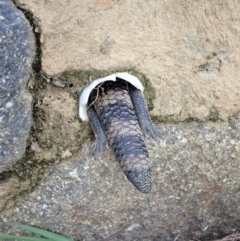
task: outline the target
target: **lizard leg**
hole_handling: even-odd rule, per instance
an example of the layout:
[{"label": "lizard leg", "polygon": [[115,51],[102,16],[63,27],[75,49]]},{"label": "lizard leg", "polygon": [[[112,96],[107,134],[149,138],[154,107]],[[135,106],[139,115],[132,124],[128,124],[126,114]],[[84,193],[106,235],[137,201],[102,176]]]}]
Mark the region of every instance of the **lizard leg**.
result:
[{"label": "lizard leg", "polygon": [[103,155],[103,148],[105,144],[108,148],[108,142],[105,134],[100,121],[97,114],[95,109],[93,105],[89,107],[87,111],[90,124],[94,133],[95,139],[96,139],[93,145],[92,152],[95,158],[96,158],[99,154],[101,158]]},{"label": "lizard leg", "polygon": [[156,140],[157,140],[162,137],[161,136],[160,130],[158,128],[152,121],[149,115],[148,109],[144,98],[143,95],[140,90],[137,89],[132,86],[129,86],[129,92],[133,105],[135,109],[135,112],[138,119],[138,121],[144,135],[149,134]]}]

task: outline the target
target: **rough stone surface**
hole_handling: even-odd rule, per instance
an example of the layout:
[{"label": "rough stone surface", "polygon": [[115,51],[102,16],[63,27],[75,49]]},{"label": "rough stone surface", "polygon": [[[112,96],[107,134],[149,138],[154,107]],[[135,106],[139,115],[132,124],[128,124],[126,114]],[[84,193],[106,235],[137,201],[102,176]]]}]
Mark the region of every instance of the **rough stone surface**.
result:
[{"label": "rough stone surface", "polygon": [[31,103],[32,99],[30,94],[26,90],[26,85],[30,75],[34,52],[34,40],[29,23],[27,21],[22,13],[8,0],[0,0],[0,72],[0,173],[9,168],[19,159],[22,157],[26,147],[26,142],[32,121],[31,112]]},{"label": "rough stone surface", "polygon": [[[35,20],[39,25],[34,31],[41,34],[43,72],[55,78],[36,81],[37,91],[32,82],[35,95],[33,131],[29,140],[30,144],[24,163],[28,171],[16,170],[0,179],[0,219],[7,221],[16,221],[34,225],[70,236],[76,240],[102,240],[131,224],[140,224],[139,228],[120,235],[114,240],[169,241],[203,240],[209,240],[239,231],[240,227],[239,215],[240,199],[239,156],[240,152],[239,75],[240,35],[238,30],[240,21],[240,6],[237,0],[223,1],[182,1],[125,1],[107,0],[85,1],[71,0],[55,1],[15,0],[20,6],[32,12]],[[150,140],[145,141],[149,150],[153,172],[153,185],[152,192],[146,195],[137,191],[125,178],[111,151],[106,151],[103,159],[94,160],[90,154],[93,137],[89,133],[89,124],[80,123],[77,116],[79,90],[90,77],[87,71],[82,74],[88,77],[80,80],[74,77],[69,81],[69,76],[62,79],[55,75],[67,69],[89,70],[94,69],[106,71],[122,68],[135,68],[147,76],[152,82],[156,90],[156,97],[152,114],[161,118],[181,121],[187,119],[197,118],[201,120],[222,119],[226,122],[185,123],[171,124],[160,124],[163,140],[157,143]],[[0,23],[10,19],[17,19],[0,37],[0,47],[3,42],[7,48],[0,48],[1,58],[6,58],[0,81],[0,121],[6,120],[7,125],[0,124],[0,141],[4,140],[7,145],[1,143],[0,147],[20,155],[24,152],[26,136],[32,119],[26,106],[30,108],[31,98],[25,89],[32,58],[33,43],[29,26],[21,22],[24,18],[16,10],[8,14],[6,18],[2,18],[2,11],[8,7],[15,8],[7,1],[0,0]],[[6,77],[10,72],[12,77],[6,82]],[[21,195],[29,186],[29,192]],[[12,231],[0,227],[1,231]],[[6,154],[0,148],[0,155]],[[10,37],[6,42],[3,36]],[[16,138],[11,140],[12,132]],[[32,186],[37,187],[30,193]],[[11,205],[18,200],[18,204]],[[0,30],[4,24],[0,24]]]},{"label": "rough stone surface", "polygon": [[133,240],[150,241],[157,240],[172,241],[180,233],[178,240],[210,240],[216,236],[236,232],[240,227],[239,219],[240,195],[239,163],[240,147],[240,119],[237,115],[227,123],[189,123],[176,125],[166,124],[159,125],[164,139],[157,143],[151,140],[147,139],[146,143],[149,150],[153,171],[153,186],[150,194],[143,194],[136,190],[124,176],[111,151],[105,150],[105,158],[96,160],[89,157],[91,143],[88,139],[82,151],[68,161],[50,169],[44,176],[38,187],[30,194],[26,195],[17,205],[0,216],[6,221],[17,221],[35,225],[68,235],[77,240],[101,240],[131,224],[136,223],[141,226],[135,230],[121,235],[116,240]]},{"label": "rough stone surface", "polygon": [[240,5],[238,0],[221,1],[213,0],[194,1],[190,0],[156,1],[98,0],[47,1],[17,0],[23,7],[33,12],[34,16],[39,20],[39,27],[36,31],[41,32],[42,52],[42,63],[43,69],[48,75],[52,76],[67,69],[116,69],[124,67],[133,67],[145,74],[152,82],[157,91],[157,97],[154,103],[155,107],[151,114],[180,121],[190,118],[207,119],[211,113],[218,113],[220,118],[226,120],[228,115],[239,109],[240,97],[239,93],[240,85],[239,77],[240,73],[239,63],[240,55],[240,32],[238,28],[240,21]]},{"label": "rough stone surface", "polygon": [[29,186],[29,182],[30,181],[26,180],[22,182],[21,183],[17,177],[10,177],[5,183],[1,183],[0,188],[0,210],[2,210],[5,206],[9,205],[10,207],[13,201],[16,197],[18,193],[24,191],[28,190]]},{"label": "rough stone surface", "polygon": [[[77,99],[74,95],[61,88],[58,88],[53,85],[43,82],[38,86],[33,87],[39,92],[35,93],[34,114],[34,120],[30,137],[29,138],[29,147],[27,149],[23,159],[15,165],[15,169],[10,172],[6,172],[0,175],[0,212],[4,209],[11,207],[18,198],[26,191],[30,191],[36,184],[48,166],[56,164],[75,155],[80,149],[84,140],[86,140],[90,130],[88,123],[83,123],[80,125],[77,115],[78,106]],[[77,86],[77,90],[81,87]]]},{"label": "rough stone surface", "polygon": [[35,159],[41,159],[50,160],[59,158],[63,159],[71,157],[72,155],[80,149],[81,145],[86,138],[89,133],[88,123],[79,124],[78,113],[78,105],[77,100],[71,94],[66,91],[49,84],[38,94],[38,100],[37,109],[35,113],[37,115],[36,122],[37,122],[35,127],[38,133],[35,133],[35,140],[31,146],[31,149],[36,152],[37,147],[37,152],[35,155]]}]

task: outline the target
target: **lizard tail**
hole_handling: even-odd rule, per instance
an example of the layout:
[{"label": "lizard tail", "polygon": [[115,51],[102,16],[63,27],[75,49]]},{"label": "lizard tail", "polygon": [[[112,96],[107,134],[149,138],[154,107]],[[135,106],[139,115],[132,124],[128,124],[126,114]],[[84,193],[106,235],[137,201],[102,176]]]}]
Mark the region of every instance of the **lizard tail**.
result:
[{"label": "lizard tail", "polygon": [[99,92],[98,97],[94,103],[94,105],[109,143],[112,148],[116,158],[118,161],[124,173],[130,182],[140,191],[147,194],[151,189],[152,180],[151,177],[151,170],[148,151],[143,140],[143,135],[130,97],[126,86],[120,81],[116,83],[110,83],[110,86],[105,86],[103,91]]}]

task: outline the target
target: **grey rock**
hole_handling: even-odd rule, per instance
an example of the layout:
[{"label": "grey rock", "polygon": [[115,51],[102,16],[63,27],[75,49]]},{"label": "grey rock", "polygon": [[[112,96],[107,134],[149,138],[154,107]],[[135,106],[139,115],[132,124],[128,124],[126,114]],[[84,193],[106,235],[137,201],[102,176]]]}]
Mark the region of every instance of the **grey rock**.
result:
[{"label": "grey rock", "polygon": [[134,240],[149,241],[157,240],[172,241],[179,235],[178,240],[210,240],[221,235],[232,233],[240,228],[239,216],[240,206],[239,158],[240,154],[240,124],[239,117],[230,119],[229,123],[187,123],[175,125],[171,124],[159,124],[163,139],[157,143],[147,137],[146,142],[151,160],[153,172],[153,186],[150,194],[143,194],[137,191],[130,183],[126,181],[119,165],[110,150],[104,150],[104,158],[96,160],[89,156],[92,142],[88,140],[79,154],[68,161],[48,170],[36,189],[31,193],[27,195],[13,208],[0,215],[6,221],[17,221],[39,226],[71,237],[76,240],[101,240],[121,230],[126,226],[133,224],[140,224],[138,228],[123,234],[114,240],[130,241]]},{"label": "grey rock", "polygon": [[35,43],[30,25],[23,15],[13,4],[10,0],[0,0],[0,81],[0,173],[10,168],[17,160],[21,158],[24,153],[26,146],[26,140],[28,136],[32,121],[31,106],[32,98],[26,89],[26,86],[30,75],[32,62],[34,57]]}]

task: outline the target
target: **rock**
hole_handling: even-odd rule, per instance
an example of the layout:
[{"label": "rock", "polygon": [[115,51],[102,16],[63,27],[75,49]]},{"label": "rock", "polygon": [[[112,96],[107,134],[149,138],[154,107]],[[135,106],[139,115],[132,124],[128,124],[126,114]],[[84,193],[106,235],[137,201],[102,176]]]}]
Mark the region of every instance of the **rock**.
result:
[{"label": "rock", "polygon": [[13,203],[13,201],[19,194],[20,193],[28,190],[29,186],[30,185],[29,180],[21,181],[17,178],[15,177],[11,177],[5,182],[1,182],[0,189],[0,210],[7,207],[7,206],[11,206]]},{"label": "rock", "polygon": [[239,63],[240,55],[240,33],[238,29],[240,18],[239,14],[240,6],[238,0],[230,0],[226,2],[204,0],[200,2],[190,0],[158,1],[139,2],[138,0],[126,1],[106,0],[64,1],[46,1],[18,0],[19,4],[33,13],[39,21],[39,26],[41,30],[42,48],[42,65],[44,72],[50,76],[54,76],[68,69],[87,70],[91,69],[106,70],[126,68],[134,68],[146,75],[152,82],[156,90],[156,97],[152,114],[164,120],[181,121],[188,119],[209,120],[213,112],[217,114],[219,119],[227,120],[228,116],[239,109],[240,97],[239,93],[240,85],[239,77],[240,73]]},{"label": "rock", "polygon": [[[24,161],[18,162],[13,171],[5,172],[0,175],[0,185],[2,188],[0,190],[0,212],[11,207],[27,192],[31,191],[42,177],[49,165],[54,165],[70,157],[75,156],[77,152],[81,149],[82,143],[88,138],[90,129],[87,123],[79,123],[77,98],[76,98],[66,90],[66,88],[57,87],[52,84],[41,81],[38,88],[34,87],[34,91],[36,89],[37,93],[35,93],[34,116],[34,120],[31,133],[29,140],[29,146],[24,155]],[[1,196],[1,190],[4,190]]]},{"label": "rock", "polygon": [[27,82],[29,78],[34,55],[34,40],[30,25],[21,12],[14,6],[10,0],[0,0],[0,65],[0,146],[0,173],[10,168],[15,162],[21,158],[25,151],[26,146],[26,142],[32,122],[32,116],[31,109],[32,97],[26,89]]},{"label": "rock", "polygon": [[[82,1],[46,1],[16,0],[17,4],[31,12],[38,24],[34,31],[40,36],[39,41],[42,45],[42,69],[46,76],[35,93],[34,120],[33,130],[29,147],[28,175],[23,171],[18,178],[11,173],[1,182],[0,209],[0,219],[7,221],[16,221],[34,225],[69,236],[76,240],[102,240],[132,225],[140,225],[135,229],[116,238],[123,241],[138,240],[146,241],[161,240],[209,240],[235,232],[240,229],[239,218],[240,188],[239,175],[240,134],[239,93],[239,51],[240,35],[238,31],[240,6],[236,0],[224,2],[198,1],[122,1],[110,0]],[[103,159],[94,160],[91,156],[92,134],[89,135],[89,124],[79,122],[77,115],[79,90],[94,76],[90,73],[134,68],[150,79],[156,91],[156,97],[152,114],[166,122],[159,125],[164,139],[157,143],[147,138],[146,142],[149,150],[153,171],[153,188],[151,193],[146,195],[137,191],[125,178],[111,151],[106,151]],[[0,54],[18,62],[14,70],[27,70],[20,73],[21,78],[15,78],[1,86],[0,98],[4,99],[0,110],[11,109],[8,113],[14,115],[8,119],[9,130],[1,127],[0,138],[6,142],[6,150],[22,155],[27,135],[19,135],[24,130],[29,130],[31,119],[26,106],[30,109],[31,97],[24,91],[30,67],[33,47],[30,41],[24,51],[16,45],[15,55]],[[12,32],[21,35],[23,26],[28,30],[24,37],[31,40],[30,28],[21,24]],[[71,70],[66,75],[60,73],[67,69],[76,69],[82,77],[81,81]],[[206,122],[190,122],[170,124],[169,120],[173,121],[194,120],[205,120]],[[8,97],[7,91],[11,86],[15,92]],[[26,126],[19,128],[23,115]],[[14,6],[0,0],[2,6]],[[23,139],[11,139],[13,133]],[[12,41],[4,42],[11,49]],[[20,195],[29,187],[29,191],[23,196]],[[10,68],[10,73],[17,73]]]},{"label": "rock", "polygon": [[59,158],[57,157],[66,158],[72,156],[72,153],[78,152],[82,144],[86,139],[88,137],[89,133],[88,123],[85,122],[80,125],[78,117],[78,105],[76,100],[73,95],[68,92],[60,86],[56,87],[53,82],[52,85],[48,84],[39,92],[38,99],[38,103],[36,113],[36,123],[35,123],[37,131],[34,134],[37,141],[40,149],[35,151],[35,155],[34,160],[40,160],[44,159],[48,161],[55,160]]},{"label": "rock", "polygon": [[124,176],[119,165],[110,150],[105,150],[103,159],[94,160],[89,155],[92,142],[86,141],[81,152],[71,158],[69,162],[62,163],[55,167],[50,168],[34,191],[26,196],[14,207],[4,213],[0,217],[6,221],[16,221],[34,225],[70,236],[76,240],[102,240],[132,224],[139,224],[140,226],[132,231],[121,235],[118,239],[123,241],[138,240],[144,241],[155,240],[173,241],[179,234],[178,241],[194,240],[210,240],[216,236],[232,233],[239,229],[239,206],[240,200],[239,191],[240,187],[239,176],[240,134],[240,120],[238,115],[228,123],[188,123],[175,125],[171,124],[159,124],[164,139],[159,142],[155,142],[147,138],[146,142],[149,150],[153,171],[153,187],[150,194],[143,194],[136,190],[133,186]]}]

